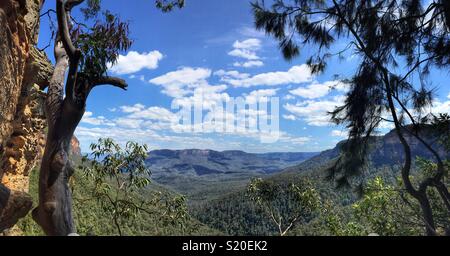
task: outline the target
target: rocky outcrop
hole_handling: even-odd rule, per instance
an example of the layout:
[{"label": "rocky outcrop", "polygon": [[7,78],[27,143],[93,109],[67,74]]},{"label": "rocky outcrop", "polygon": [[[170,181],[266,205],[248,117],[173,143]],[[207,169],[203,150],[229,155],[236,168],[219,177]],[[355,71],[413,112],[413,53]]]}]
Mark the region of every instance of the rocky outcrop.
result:
[{"label": "rocky outcrop", "polygon": [[40,90],[46,86],[52,72],[52,65],[44,53],[37,50],[34,46],[37,42],[38,36],[40,9],[44,0],[0,0],[0,7],[0,182],[0,188],[3,192],[0,196],[0,219],[0,231],[14,224],[17,220],[29,211],[32,205],[30,197],[25,194],[28,190],[28,176],[38,162],[44,146],[45,117],[43,109],[43,103],[46,95]]},{"label": "rocky outcrop", "polygon": [[71,141],[71,154],[72,156],[81,157],[82,155],[81,151],[80,144],[79,140],[74,136]]},{"label": "rocky outcrop", "polygon": [[19,219],[25,217],[29,210],[32,206],[32,198],[26,193],[18,191],[12,191],[4,187],[0,187],[0,198],[6,198],[9,200],[0,200],[0,207],[4,209],[2,215],[0,219],[0,229],[2,231],[15,225]]}]

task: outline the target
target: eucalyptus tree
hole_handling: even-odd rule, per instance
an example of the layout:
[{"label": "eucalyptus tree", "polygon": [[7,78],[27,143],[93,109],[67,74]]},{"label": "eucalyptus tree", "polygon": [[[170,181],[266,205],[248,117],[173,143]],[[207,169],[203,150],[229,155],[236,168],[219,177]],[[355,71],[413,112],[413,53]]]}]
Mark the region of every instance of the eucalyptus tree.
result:
[{"label": "eucalyptus tree", "polygon": [[[47,235],[67,235],[76,231],[73,222],[71,193],[68,186],[68,180],[74,172],[69,160],[70,142],[76,128],[85,112],[86,101],[93,89],[102,85],[111,85],[124,90],[127,88],[127,83],[122,79],[107,75],[108,65],[116,63],[119,53],[130,48],[132,41],[129,37],[129,26],[107,10],[101,10],[101,0],[55,0],[55,12],[57,16],[57,28],[55,32],[54,50],[55,64],[54,71],[48,86],[48,91],[45,106],[48,128],[46,145],[40,169],[39,190],[39,204],[33,211],[33,218],[43,229]],[[156,6],[164,12],[183,6],[184,0],[155,0]],[[77,7],[81,7],[85,22],[77,21],[72,15],[72,11]]]},{"label": "eucalyptus tree", "polygon": [[128,221],[133,221],[141,214],[145,214],[153,216],[158,216],[158,220],[166,224],[183,226],[188,216],[186,203],[184,197],[180,196],[165,196],[159,191],[148,193],[143,196],[139,195],[147,188],[150,183],[150,171],[145,162],[148,156],[148,147],[134,142],[128,142],[123,148],[111,139],[99,139],[97,143],[91,144],[90,148],[92,152],[90,156],[92,160],[88,161],[82,167],[84,178],[93,182],[94,185],[91,193],[102,209],[107,215],[111,217],[115,227],[119,235],[123,236],[123,230],[122,225]]},{"label": "eucalyptus tree", "polygon": [[[318,49],[307,61],[313,73],[319,73],[325,70],[330,58],[342,56],[349,50],[359,57],[356,73],[348,81],[350,88],[343,105],[336,108],[331,114],[332,120],[338,124],[345,124],[349,130],[349,141],[343,146],[341,156],[330,170],[330,177],[339,185],[350,185],[350,178],[361,174],[365,163],[370,138],[376,131],[382,121],[391,122],[402,145],[404,153],[403,166],[401,172],[405,189],[420,204],[427,235],[433,235],[437,233],[432,209],[427,191],[435,188],[450,214],[450,195],[443,181],[448,174],[444,164],[443,157],[438,151],[436,145],[423,136],[431,125],[446,116],[436,117],[428,111],[433,101],[433,90],[428,88],[430,83],[428,74],[432,68],[448,68],[450,61],[450,1],[442,0],[423,1],[413,0],[272,0],[270,6],[263,1],[258,0],[252,3],[256,29],[261,29],[278,40],[280,48],[285,58],[289,60],[299,55],[302,45],[315,45]],[[416,183],[411,181],[412,157],[410,142],[411,137],[417,139],[434,157],[437,169],[428,177]],[[336,42],[349,42],[344,48],[335,50]],[[415,75],[420,79],[412,79]],[[447,126],[446,134],[450,133]]]},{"label": "eucalyptus tree", "polygon": [[314,213],[319,209],[320,201],[319,193],[313,188],[311,183],[307,180],[302,180],[296,183],[286,184],[278,184],[269,180],[257,179],[253,179],[247,187],[247,192],[248,198],[260,208],[269,216],[271,221],[276,227],[280,236],[285,236],[290,231],[299,223],[306,222],[311,219]]}]

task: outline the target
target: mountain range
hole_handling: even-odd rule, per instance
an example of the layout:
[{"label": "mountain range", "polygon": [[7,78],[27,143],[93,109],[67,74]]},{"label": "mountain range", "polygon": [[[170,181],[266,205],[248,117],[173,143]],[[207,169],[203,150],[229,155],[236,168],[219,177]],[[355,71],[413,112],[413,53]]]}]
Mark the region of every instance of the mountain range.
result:
[{"label": "mountain range", "polygon": [[[317,153],[294,152],[278,153],[264,153],[258,154],[241,151],[222,151],[192,149],[184,150],[159,150],[151,151],[146,161],[152,172],[152,179],[158,183],[186,195],[193,200],[201,200],[219,197],[234,190],[243,189],[250,179],[254,177],[271,177],[278,176],[282,177],[286,173],[303,173],[314,176],[322,176],[321,170],[339,156],[342,146],[346,141],[344,140],[337,144],[334,148]],[[371,175],[376,175],[383,167],[394,169],[402,164],[404,156],[403,148],[394,130],[382,136],[374,136],[369,139],[368,161]],[[419,157],[432,159],[433,155],[416,139],[411,136],[405,136],[411,147],[413,159]],[[434,143],[435,138],[428,134],[425,140],[431,143],[442,156],[448,156],[445,150]],[[397,169],[391,173],[397,173]],[[394,174],[388,174],[392,178]]]},{"label": "mountain range", "polygon": [[[202,201],[195,200],[190,208],[192,215],[206,225],[230,235],[269,235],[278,232],[271,222],[247,197],[246,186],[242,185],[233,187],[228,184],[224,193],[217,197],[212,197]],[[342,147],[347,141],[342,141],[332,149],[324,151],[298,164],[269,175],[263,178],[277,184],[287,184],[294,183],[302,179],[307,178],[311,181],[314,187],[320,194],[322,199],[331,200],[340,209],[347,209],[360,197],[350,188],[337,189],[334,183],[326,179],[327,173],[326,169],[331,166],[339,155]],[[391,184],[395,182],[400,174],[401,165],[404,157],[403,148],[395,132],[391,131],[383,136],[377,136],[370,138],[368,157],[368,168],[360,178],[366,181],[379,177]],[[406,136],[411,148],[413,159],[420,157],[430,159],[434,158],[418,140],[410,136]],[[447,160],[450,156],[440,145],[433,144],[434,148]],[[434,136],[426,135],[426,141],[430,142],[435,141]],[[293,234],[303,234],[294,230]],[[202,194],[202,190],[196,193]],[[414,175],[415,169],[411,174]]]},{"label": "mountain range", "polygon": [[185,150],[155,150],[150,152],[146,162],[152,173],[152,179],[158,183],[166,186],[179,192],[190,195],[196,191],[211,188],[211,194],[222,193],[213,189],[218,186],[223,187],[223,184],[228,184],[234,186],[248,182],[253,177],[258,177],[265,176],[279,172],[290,166],[296,165],[318,154],[314,152],[294,152],[272,153],[249,153],[242,151],[225,151],[221,152],[212,150],[189,149]]}]

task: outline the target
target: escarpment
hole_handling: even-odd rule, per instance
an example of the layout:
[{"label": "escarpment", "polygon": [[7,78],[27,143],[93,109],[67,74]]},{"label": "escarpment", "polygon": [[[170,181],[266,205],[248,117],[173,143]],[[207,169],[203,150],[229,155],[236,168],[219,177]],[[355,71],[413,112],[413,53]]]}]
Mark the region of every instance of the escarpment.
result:
[{"label": "escarpment", "polygon": [[28,213],[32,206],[31,197],[27,195],[29,183],[29,174],[38,163],[44,147],[45,141],[44,132],[46,125],[43,103],[45,99],[45,93],[42,91],[47,85],[53,69],[52,65],[45,54],[35,47],[38,39],[40,12],[43,0],[1,0],[0,5],[0,182],[0,232],[14,225],[17,221]]}]

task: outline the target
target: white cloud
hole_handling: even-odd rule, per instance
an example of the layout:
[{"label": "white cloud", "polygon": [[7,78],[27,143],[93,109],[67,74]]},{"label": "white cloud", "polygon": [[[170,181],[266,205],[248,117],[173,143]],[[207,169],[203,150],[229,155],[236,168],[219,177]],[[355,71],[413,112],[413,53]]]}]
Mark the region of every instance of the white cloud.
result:
[{"label": "white cloud", "polygon": [[298,84],[312,81],[313,76],[310,69],[307,65],[304,64],[299,66],[294,66],[285,72],[271,72],[259,74],[254,76],[241,79],[239,79],[223,76],[221,80],[236,87],[241,87],[264,86],[274,86],[288,84]]},{"label": "white cloud", "polygon": [[344,96],[336,96],[331,99],[319,100],[311,100],[300,102],[294,105],[289,103],[285,104],[284,108],[292,114],[301,119],[305,121],[308,125],[315,126],[326,126],[330,125],[330,117],[328,114],[328,112],[332,111],[338,106],[342,105],[344,101]]},{"label": "white cloud", "polygon": [[115,74],[120,75],[130,74],[138,72],[144,69],[150,69],[150,70],[158,68],[159,61],[163,59],[163,55],[158,51],[154,51],[147,53],[143,53],[141,54],[135,51],[131,51],[126,55],[120,55],[117,60],[117,62],[114,66],[110,67],[110,71]]},{"label": "white cloud", "polygon": [[292,94],[288,94],[284,96],[283,99],[286,100],[291,100],[295,99],[295,96],[291,95]]},{"label": "white cloud", "polygon": [[347,91],[348,86],[344,83],[340,81],[328,81],[324,83],[321,83],[315,82],[305,87],[300,87],[294,90],[291,90],[290,93],[294,95],[309,99],[314,99],[323,97],[329,94],[333,89],[338,91],[343,92]]},{"label": "white cloud", "polygon": [[162,92],[167,95],[172,97],[177,98],[185,96],[193,92],[193,89],[201,85],[206,85],[207,83],[206,79],[210,77],[212,73],[210,69],[202,68],[198,68],[184,67],[176,71],[170,72],[164,75],[154,78],[149,81],[150,83],[162,86],[164,88]]},{"label": "white cloud", "polygon": [[265,33],[262,31],[257,30],[253,27],[255,26],[245,26],[238,29],[237,32],[243,36],[247,37],[256,38],[263,38],[265,37]]},{"label": "white cloud", "polygon": [[153,106],[148,108],[142,109],[138,111],[132,112],[128,117],[128,118],[145,120],[152,120],[161,121],[169,123],[175,120],[176,118],[175,114],[170,111],[167,109],[160,107]]},{"label": "white cloud", "polygon": [[241,73],[237,71],[231,71],[219,70],[213,73],[215,74],[213,75],[221,77],[222,82],[223,81],[231,79],[246,79],[250,77],[250,74],[246,73]]},{"label": "white cloud", "polygon": [[136,104],[132,106],[121,106],[120,108],[122,112],[127,113],[131,113],[143,110],[145,107],[144,105],[137,103],[139,104]]},{"label": "white cloud", "polygon": [[117,126],[125,128],[138,129],[138,128],[142,129],[147,128],[154,130],[170,129],[170,127],[177,119],[176,114],[165,108],[156,106],[148,107],[138,103],[132,106],[121,106],[120,109],[125,115],[114,120],[113,120]]},{"label": "white cloud", "polygon": [[298,145],[303,145],[311,141],[311,138],[307,137],[289,137],[284,141],[287,142]]},{"label": "white cloud", "polygon": [[257,56],[255,52],[249,50],[243,49],[235,49],[229,52],[228,51],[228,55],[235,57],[243,58],[249,60],[257,60],[261,58]]},{"label": "white cloud", "polygon": [[135,129],[140,128],[140,127],[143,122],[143,120],[136,119],[130,118],[126,118],[127,117],[123,118],[117,118],[115,121],[116,125],[120,127],[127,128]]},{"label": "white cloud", "polygon": [[93,125],[102,125],[113,126],[114,124],[112,123],[104,117],[102,116],[94,117],[93,113],[89,111],[86,111],[81,121],[81,123],[83,123]]},{"label": "white cloud", "polygon": [[228,87],[224,85],[213,86],[208,84],[203,84],[196,88],[191,96],[187,97],[176,98],[173,103],[179,106],[201,106],[205,110],[210,110],[217,106],[221,106],[223,102],[229,100],[230,96],[224,92]]},{"label": "white cloud", "polygon": [[247,60],[242,62],[235,62],[232,66],[239,67],[247,68],[256,67],[260,67],[265,64],[260,60],[261,58],[257,55],[257,51],[261,49],[261,40],[255,38],[251,38],[243,41],[235,41],[233,45],[233,49],[227,55]]},{"label": "white cloud", "polygon": [[235,62],[233,65],[233,66],[238,67],[250,68],[253,67],[260,67],[264,65],[264,63],[263,62],[259,60],[254,60],[256,61],[239,62]]},{"label": "white cloud", "polygon": [[243,49],[255,51],[260,49],[261,47],[261,40],[255,38],[251,38],[243,41],[235,41],[234,45],[233,43],[233,48],[238,49]]},{"label": "white cloud", "polygon": [[271,97],[276,96],[278,89],[264,89],[260,90],[257,90],[253,91],[249,94],[245,96],[246,102],[249,104],[253,104],[259,101],[260,102],[266,102],[268,101],[268,97]]},{"label": "white cloud", "polygon": [[283,115],[283,118],[287,120],[296,121],[297,120],[295,116],[291,114],[289,115]]},{"label": "white cloud", "polygon": [[438,114],[445,113],[450,114],[450,100],[442,102],[441,101],[437,101],[433,102],[433,105],[430,111],[432,113],[436,115]]},{"label": "white cloud", "polygon": [[336,137],[347,138],[348,136],[348,131],[342,130],[334,130],[331,132],[331,136]]},{"label": "white cloud", "polygon": [[132,79],[139,79],[140,81],[145,82],[145,76],[143,75],[137,76],[133,74],[134,75],[130,75],[129,78]]}]

